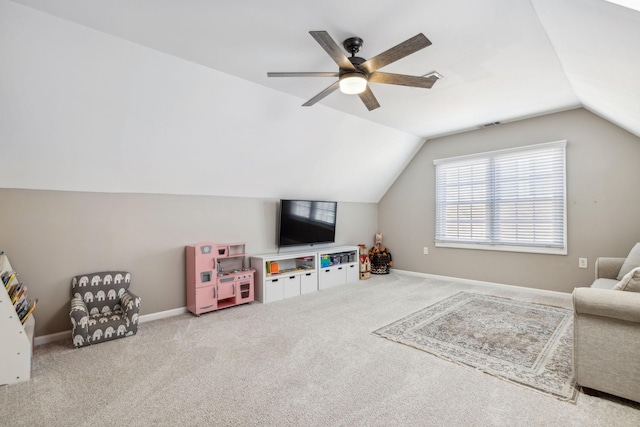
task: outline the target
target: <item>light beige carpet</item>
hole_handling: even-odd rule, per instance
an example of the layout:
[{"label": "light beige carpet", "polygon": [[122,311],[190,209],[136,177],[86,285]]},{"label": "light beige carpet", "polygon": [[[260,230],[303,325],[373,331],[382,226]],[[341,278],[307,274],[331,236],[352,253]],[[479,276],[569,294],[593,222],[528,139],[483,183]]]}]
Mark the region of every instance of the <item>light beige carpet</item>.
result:
[{"label": "light beige carpet", "polygon": [[138,335],[75,350],[69,340],[36,347],[31,382],[0,387],[0,426],[406,426],[638,426],[640,411],[630,404],[580,394],[575,405],[509,383],[465,366],[457,365],[431,355],[375,336],[372,332],[396,320],[463,290],[571,308],[571,295],[526,290],[513,287],[490,287],[394,273],[270,304],[253,303],[195,317],[188,314],[141,324]]}]

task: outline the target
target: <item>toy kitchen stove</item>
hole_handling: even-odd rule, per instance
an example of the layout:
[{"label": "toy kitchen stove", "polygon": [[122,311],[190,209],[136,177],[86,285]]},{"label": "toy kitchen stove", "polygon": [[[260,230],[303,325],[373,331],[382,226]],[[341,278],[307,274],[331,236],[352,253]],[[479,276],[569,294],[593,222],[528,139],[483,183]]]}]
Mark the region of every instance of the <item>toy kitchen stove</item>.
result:
[{"label": "toy kitchen stove", "polygon": [[203,313],[254,301],[254,282],[255,270],[245,267],[245,243],[223,244],[217,244],[209,242],[204,242],[194,245],[186,246],[186,275],[187,309],[197,316]]},{"label": "toy kitchen stove", "polygon": [[241,299],[248,298],[254,286],[254,274],[255,270],[243,267],[240,269],[234,268],[227,272],[226,272],[220,268],[220,263],[218,263],[217,283],[219,295],[223,295],[223,296],[218,299],[224,298],[224,295],[229,295],[227,292],[230,290],[232,295],[236,295],[239,291]]}]

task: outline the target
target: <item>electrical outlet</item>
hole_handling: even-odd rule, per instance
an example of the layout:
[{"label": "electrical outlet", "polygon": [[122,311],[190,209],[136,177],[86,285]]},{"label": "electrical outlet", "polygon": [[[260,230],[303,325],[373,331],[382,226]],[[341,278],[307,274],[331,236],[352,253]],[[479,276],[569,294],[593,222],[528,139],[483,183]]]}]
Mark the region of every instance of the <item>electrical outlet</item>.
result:
[{"label": "electrical outlet", "polygon": [[424,255],[428,255],[429,252],[428,247],[424,247],[423,249],[423,253]]},{"label": "electrical outlet", "polygon": [[579,268],[583,268],[584,269],[588,268],[588,262],[587,258],[579,258]]}]

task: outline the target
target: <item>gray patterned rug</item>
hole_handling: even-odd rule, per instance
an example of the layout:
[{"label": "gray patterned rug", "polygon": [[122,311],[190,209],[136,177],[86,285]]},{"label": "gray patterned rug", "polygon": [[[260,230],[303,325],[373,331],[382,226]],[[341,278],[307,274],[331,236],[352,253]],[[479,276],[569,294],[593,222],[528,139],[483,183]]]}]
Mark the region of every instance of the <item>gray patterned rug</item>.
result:
[{"label": "gray patterned rug", "polygon": [[553,396],[559,399],[575,403],[578,392],[573,371],[572,354],[573,344],[572,335],[573,312],[567,309],[466,292],[460,292],[452,296],[401,319],[373,332],[381,337],[419,349],[447,360],[467,365],[503,379]]}]

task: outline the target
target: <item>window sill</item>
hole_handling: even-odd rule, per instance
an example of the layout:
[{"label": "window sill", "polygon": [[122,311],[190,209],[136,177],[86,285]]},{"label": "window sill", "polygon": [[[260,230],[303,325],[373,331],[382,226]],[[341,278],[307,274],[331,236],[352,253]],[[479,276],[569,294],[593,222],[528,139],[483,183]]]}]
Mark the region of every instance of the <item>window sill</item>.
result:
[{"label": "window sill", "polygon": [[440,242],[441,243],[435,243],[435,247],[481,250],[512,252],[529,253],[541,254],[560,255],[567,255],[567,248],[536,247],[522,246],[497,245],[485,244],[441,242]]}]

